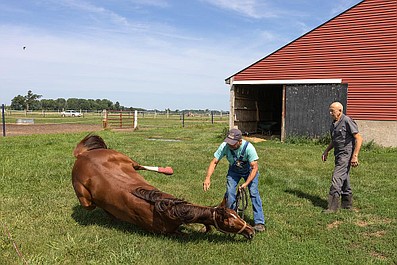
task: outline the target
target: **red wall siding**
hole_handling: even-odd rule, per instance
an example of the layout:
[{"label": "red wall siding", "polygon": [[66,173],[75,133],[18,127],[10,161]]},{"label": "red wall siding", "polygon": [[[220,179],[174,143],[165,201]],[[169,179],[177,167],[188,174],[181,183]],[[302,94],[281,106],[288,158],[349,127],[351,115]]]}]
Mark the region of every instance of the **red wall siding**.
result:
[{"label": "red wall siding", "polygon": [[397,0],[365,0],[357,5],[273,53],[234,75],[234,81],[247,80],[267,80],[318,79],[341,78],[343,83],[348,83],[348,93],[347,114],[356,119],[373,120],[397,120]]}]

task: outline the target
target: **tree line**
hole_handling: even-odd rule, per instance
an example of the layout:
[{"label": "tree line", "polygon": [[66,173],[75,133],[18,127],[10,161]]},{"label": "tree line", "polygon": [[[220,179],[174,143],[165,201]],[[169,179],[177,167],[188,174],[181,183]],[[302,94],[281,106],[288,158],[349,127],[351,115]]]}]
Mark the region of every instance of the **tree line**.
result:
[{"label": "tree line", "polygon": [[25,96],[18,95],[13,98],[9,107],[13,110],[23,110],[28,111],[43,110],[52,111],[75,110],[94,111],[103,110],[132,111],[136,110],[141,111],[153,111],[159,113],[163,113],[178,114],[182,113],[193,114],[207,114],[211,112],[217,115],[220,114],[228,114],[228,111],[212,111],[208,109],[202,110],[187,109],[183,110],[179,110],[177,109],[173,111],[169,109],[161,110],[153,109],[155,110],[148,110],[140,108],[129,107],[121,106],[118,101],[114,103],[107,99],[88,99],[72,98],[66,99],[62,98],[54,99],[41,99],[42,95],[35,94],[30,89]]},{"label": "tree line", "polygon": [[15,96],[11,101],[10,108],[14,110],[58,110],[60,111],[68,109],[81,110],[93,111],[106,109],[109,110],[135,110],[135,108],[121,106],[118,102],[114,103],[107,99],[88,99],[72,98],[66,99],[62,98],[54,99],[41,99],[42,95],[34,94],[30,89],[27,94],[23,96],[19,95]]}]

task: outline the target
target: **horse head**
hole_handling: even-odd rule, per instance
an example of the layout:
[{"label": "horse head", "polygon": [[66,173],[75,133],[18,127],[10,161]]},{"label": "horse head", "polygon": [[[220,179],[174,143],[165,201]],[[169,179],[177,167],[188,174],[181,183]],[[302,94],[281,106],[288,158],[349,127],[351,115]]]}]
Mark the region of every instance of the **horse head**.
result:
[{"label": "horse head", "polygon": [[234,210],[221,206],[219,207],[215,207],[212,216],[214,222],[214,226],[220,231],[225,233],[240,234],[248,239],[252,239],[255,233],[253,227],[251,226],[237,214]]}]

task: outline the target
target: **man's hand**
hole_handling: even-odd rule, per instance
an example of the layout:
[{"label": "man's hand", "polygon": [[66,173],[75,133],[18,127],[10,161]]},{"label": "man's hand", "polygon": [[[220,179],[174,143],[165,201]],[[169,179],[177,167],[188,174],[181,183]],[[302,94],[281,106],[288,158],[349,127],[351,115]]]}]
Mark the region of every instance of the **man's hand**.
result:
[{"label": "man's hand", "polygon": [[328,152],[325,151],[322,155],[322,161],[325,162],[326,161],[328,156]]},{"label": "man's hand", "polygon": [[358,156],[357,155],[353,155],[351,161],[351,166],[353,167],[357,167],[359,164],[358,160]]},{"label": "man's hand", "polygon": [[206,178],[203,183],[203,190],[206,191],[210,188],[211,183],[210,179],[208,179]]},{"label": "man's hand", "polygon": [[244,183],[238,188],[240,189],[244,189],[249,185],[245,183]]}]

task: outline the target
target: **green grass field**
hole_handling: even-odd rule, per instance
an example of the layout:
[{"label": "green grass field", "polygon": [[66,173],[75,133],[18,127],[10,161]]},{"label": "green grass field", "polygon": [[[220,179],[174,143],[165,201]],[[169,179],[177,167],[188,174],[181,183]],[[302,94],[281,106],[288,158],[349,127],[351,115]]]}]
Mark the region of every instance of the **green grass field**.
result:
[{"label": "green grass field", "polygon": [[[321,213],[326,204],[326,199],[333,167],[333,158],[325,163],[321,162],[321,154],[325,146],[299,143],[289,144],[271,140],[254,144],[260,157],[260,190],[263,201],[268,230],[255,236],[251,242],[242,237],[226,235],[219,232],[203,234],[199,225],[184,226],[183,230],[188,234],[184,237],[170,237],[151,234],[133,225],[112,220],[100,209],[89,212],[80,207],[71,184],[71,171],[74,161],[71,150],[87,133],[5,137],[0,139],[0,200],[1,204],[0,264],[24,264],[24,259],[29,264],[272,264],[397,264],[397,195],[395,186],[397,181],[397,149],[364,148],[360,155],[361,165],[352,171],[355,211],[342,211],[337,214],[325,215]],[[188,122],[183,129],[178,119],[172,122],[146,118],[141,119],[139,129],[134,132],[98,131],[111,148],[126,154],[144,165],[173,166],[174,175],[168,176],[147,172],[141,172],[149,182],[161,190],[196,204],[215,205],[221,201],[225,188],[226,161],[221,162],[212,178],[211,189],[205,194],[202,190],[202,182],[213,153],[223,139],[227,121],[209,122]],[[249,204],[247,220],[252,223],[252,211]],[[168,139],[176,139],[181,141],[163,141]]]}]

